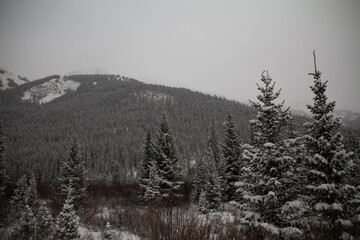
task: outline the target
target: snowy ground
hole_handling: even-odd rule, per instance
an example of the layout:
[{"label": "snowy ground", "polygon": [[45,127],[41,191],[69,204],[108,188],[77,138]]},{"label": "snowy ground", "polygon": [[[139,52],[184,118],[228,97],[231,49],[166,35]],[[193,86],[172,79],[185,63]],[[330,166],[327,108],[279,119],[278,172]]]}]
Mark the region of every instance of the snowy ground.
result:
[{"label": "snowy ground", "polygon": [[[97,231],[92,231],[88,229],[80,226],[78,230],[82,239],[91,240],[103,240],[103,236],[101,232]],[[115,239],[128,240],[140,240],[140,238],[139,237],[135,235],[125,231],[121,231],[113,230],[113,237],[114,235]]]}]

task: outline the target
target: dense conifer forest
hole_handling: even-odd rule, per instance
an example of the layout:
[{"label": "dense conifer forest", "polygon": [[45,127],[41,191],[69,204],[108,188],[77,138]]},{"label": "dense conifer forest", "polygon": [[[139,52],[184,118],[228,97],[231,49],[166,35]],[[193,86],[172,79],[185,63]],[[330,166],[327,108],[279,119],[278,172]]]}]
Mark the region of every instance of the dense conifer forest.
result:
[{"label": "dense conifer forest", "polygon": [[322,79],[322,73],[318,70],[314,51],[314,72],[308,75],[312,80],[313,103],[307,106],[311,114],[309,118],[293,116],[281,96],[281,92],[268,71],[262,72],[257,86],[258,96],[250,101],[251,106],[185,89],[146,84],[133,79],[112,75],[77,75],[63,77],[79,83],[79,87],[52,101],[40,104],[34,97],[30,102],[22,100],[24,92],[40,84],[60,80],[60,76],[53,76],[18,86],[1,92],[0,161],[0,192],[1,204],[0,233],[4,239],[223,239],[354,239],[360,238],[360,151],[359,136],[357,130],[341,128],[341,121],[333,115],[336,102],[328,99],[326,93],[328,82]]}]

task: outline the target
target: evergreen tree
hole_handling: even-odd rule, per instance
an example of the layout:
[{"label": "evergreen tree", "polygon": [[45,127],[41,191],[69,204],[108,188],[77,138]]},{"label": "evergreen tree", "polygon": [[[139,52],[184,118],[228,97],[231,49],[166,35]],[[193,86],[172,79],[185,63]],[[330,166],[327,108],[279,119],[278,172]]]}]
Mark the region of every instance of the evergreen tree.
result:
[{"label": "evergreen tree", "polygon": [[[242,182],[237,183],[238,190],[245,200],[247,211],[255,212],[251,224],[258,225],[265,235],[272,230],[267,226],[271,225],[273,229],[277,229],[277,236],[289,235],[289,228],[293,230],[294,235],[298,235],[302,232],[294,226],[301,217],[293,214],[293,207],[300,208],[304,206],[301,201],[296,198],[301,189],[298,184],[295,168],[297,163],[293,153],[297,151],[296,139],[285,139],[290,133],[288,127],[292,119],[287,109],[282,111],[283,103],[275,105],[274,101],[280,96],[280,91],[274,92],[274,84],[267,73],[263,72],[261,80],[265,87],[258,85],[261,95],[257,96],[259,103],[252,102],[252,104],[258,112],[255,119],[250,120],[251,130],[251,137],[254,148],[248,147],[251,153],[250,158],[251,167],[250,171],[244,171],[247,178],[241,178]],[[294,136],[293,130],[291,135]]]},{"label": "evergreen tree", "polygon": [[217,133],[215,124],[215,120],[216,119],[212,118],[209,128],[208,132],[207,149],[206,154],[210,160],[211,158],[214,163],[215,163],[215,167],[218,172],[218,173],[221,177],[223,175],[224,167],[224,163],[222,158],[221,151],[219,144],[218,139],[219,138]]},{"label": "evergreen tree", "polygon": [[74,199],[74,203],[75,207],[79,207],[84,200],[86,196],[87,186],[88,184],[86,174],[87,170],[85,169],[84,160],[83,160],[79,144],[78,138],[74,137],[70,144],[70,150],[68,158],[63,163],[62,167],[60,171],[61,176],[60,179],[62,191],[62,194],[65,195],[67,194],[69,182],[69,179],[72,179],[73,183],[72,184],[73,191],[72,195]]},{"label": "evergreen tree", "polygon": [[113,240],[117,239],[114,237],[116,237],[113,230],[112,231],[111,226],[109,222],[108,221],[105,227],[105,229],[103,233],[104,237],[104,240]]},{"label": "evergreen tree", "polygon": [[20,224],[20,239],[32,239],[31,236],[32,236],[35,229],[36,221],[36,219],[31,208],[30,209],[29,205],[25,205],[25,206],[22,212],[21,211]]},{"label": "evergreen tree", "polygon": [[206,192],[204,188],[203,190],[201,190],[199,197],[199,211],[202,213],[207,213],[208,211],[207,206],[208,208],[208,202],[206,196]]},{"label": "evergreen tree", "polygon": [[143,200],[148,203],[155,204],[159,203],[161,200],[160,184],[161,182],[158,172],[157,166],[155,161],[154,161],[150,163],[149,176],[148,183],[145,188],[144,197],[143,195]]},{"label": "evergreen tree", "polygon": [[220,178],[214,161],[210,161],[208,167],[207,180],[205,186],[205,196],[207,204],[207,209],[211,211],[216,211],[219,209],[222,197],[221,191],[222,193],[221,184],[221,178]]},{"label": "evergreen tree", "polygon": [[289,113],[289,108],[285,110],[282,110],[284,102],[277,104],[274,101],[279,97],[281,90],[274,92],[275,81],[274,84],[267,71],[263,71],[261,78],[261,82],[265,85],[263,87],[257,84],[258,90],[262,93],[256,97],[260,102],[254,102],[250,101],[252,105],[257,111],[257,115],[255,119],[250,120],[251,136],[251,143],[253,146],[261,148],[266,143],[273,143],[280,142],[281,139],[284,139],[284,135],[288,132],[283,130],[292,125],[290,123],[292,118]]},{"label": "evergreen tree", "polygon": [[28,201],[28,189],[27,178],[25,174],[23,174],[21,178],[18,181],[16,185],[17,185],[17,187],[14,191],[14,195],[11,200],[12,203],[14,204],[23,205],[23,206],[27,205]]},{"label": "evergreen tree", "polygon": [[37,190],[37,186],[35,177],[34,173],[32,173],[30,178],[29,180],[28,191],[27,189],[28,195],[28,204],[32,204],[38,197]]},{"label": "evergreen tree", "polygon": [[335,229],[335,234],[339,237],[343,234],[347,235],[346,230],[352,225],[351,218],[354,213],[354,208],[360,207],[352,205],[360,201],[355,198],[355,187],[349,184],[347,180],[347,176],[351,175],[351,169],[352,165],[351,154],[347,153],[344,147],[342,135],[338,132],[340,124],[340,120],[332,115],[335,106],[335,102],[328,102],[326,94],[327,81],[323,82],[321,79],[321,72],[317,71],[315,52],[314,57],[315,72],[308,74],[313,76],[314,80],[314,84],[311,89],[315,96],[313,105],[307,106],[312,114],[312,121],[305,124],[307,136],[305,136],[309,155],[307,159],[308,173],[306,190],[307,188],[311,210],[308,218],[313,226],[327,229]]},{"label": "evergreen tree", "polygon": [[72,178],[70,177],[68,181],[67,190],[67,196],[63,205],[63,207],[57,218],[57,239],[67,239],[65,240],[78,239],[79,237],[78,231],[79,223],[79,218],[76,214],[74,208],[74,199],[73,195]]},{"label": "evergreen tree", "polygon": [[3,135],[2,123],[0,120],[0,201],[4,195],[5,187],[6,189],[7,180],[7,176],[5,168],[5,143]]},{"label": "evergreen tree", "polygon": [[150,176],[149,175],[151,162],[154,160],[154,148],[150,131],[148,131],[146,137],[146,139],[144,145],[144,150],[143,157],[140,164],[139,180],[140,182],[140,195],[142,199],[143,199],[148,183],[149,185],[149,180]]},{"label": "evergreen tree", "polygon": [[240,171],[241,167],[241,147],[239,139],[235,131],[235,125],[232,119],[231,113],[228,113],[225,122],[225,138],[223,143],[223,147],[222,152],[223,150],[224,166],[224,179],[225,183],[224,196],[227,201],[230,201],[234,199],[236,190],[234,185],[239,179]]},{"label": "evergreen tree", "polygon": [[53,219],[49,209],[46,204],[46,201],[42,201],[37,214],[36,213],[37,223],[37,230],[39,239],[50,239],[51,237],[53,223]]},{"label": "evergreen tree", "polygon": [[170,126],[167,118],[165,114],[161,118],[160,124],[160,128],[157,137],[157,141],[155,147],[155,156],[157,164],[159,177],[160,181],[160,192],[163,200],[167,200],[166,201],[181,197],[180,189],[183,184],[181,180],[181,171],[178,165],[178,158],[174,141],[171,132]]},{"label": "evergreen tree", "polygon": [[207,165],[205,161],[205,158],[200,157],[196,160],[195,165],[195,174],[193,187],[192,196],[192,201],[197,202],[199,201],[199,197],[201,193],[205,188],[206,183],[207,179]]}]

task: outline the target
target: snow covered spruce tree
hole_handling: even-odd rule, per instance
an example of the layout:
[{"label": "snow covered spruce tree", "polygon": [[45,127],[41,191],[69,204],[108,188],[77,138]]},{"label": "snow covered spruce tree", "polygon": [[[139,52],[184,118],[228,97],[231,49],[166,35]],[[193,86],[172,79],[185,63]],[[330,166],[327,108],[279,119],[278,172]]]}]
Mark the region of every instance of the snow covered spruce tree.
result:
[{"label": "snow covered spruce tree", "polygon": [[207,165],[204,157],[200,157],[196,160],[195,165],[195,174],[193,184],[193,189],[191,194],[192,200],[193,202],[197,202],[196,203],[200,201],[200,197],[199,199],[201,193],[205,188],[205,186],[207,178]]},{"label": "snow covered spruce tree", "polygon": [[168,120],[164,113],[160,122],[160,127],[159,131],[157,135],[157,141],[154,147],[155,151],[155,159],[157,164],[159,180],[160,180],[160,192],[162,200],[167,201],[171,201],[178,198],[182,198],[181,189],[183,182],[181,179],[181,171],[178,165],[178,158],[175,145]]},{"label": "snow covered spruce tree", "polygon": [[240,171],[242,166],[241,157],[242,157],[240,141],[235,131],[235,125],[232,119],[232,114],[228,112],[225,122],[225,138],[223,142],[222,149],[224,165],[224,171],[223,175],[224,181],[224,200],[229,201],[234,200],[235,196],[236,189],[234,185],[239,179]]},{"label": "snow covered spruce tree", "polygon": [[241,185],[242,195],[245,201],[245,208],[249,213],[246,219],[250,225],[259,228],[264,236],[279,237],[292,237],[303,233],[294,226],[294,218],[302,217],[294,213],[294,208],[302,208],[298,211],[301,213],[303,204],[300,200],[296,199],[299,188],[295,179],[294,168],[296,161],[289,153],[286,148],[291,146],[285,144],[286,140],[287,128],[291,119],[288,109],[283,110],[283,102],[277,105],[274,101],[280,96],[280,91],[274,92],[274,84],[267,71],[262,72],[261,82],[264,86],[258,85],[258,90],[262,93],[257,96],[259,102],[251,102],[253,106],[258,112],[255,119],[250,120],[251,137],[253,148],[247,147],[251,150],[250,171],[247,171],[247,179]]},{"label": "snow covered spruce tree", "polygon": [[222,198],[222,196],[221,191],[222,193],[221,184],[221,178],[220,178],[214,162],[210,161],[208,165],[208,169],[205,187],[205,189],[206,207],[207,211],[216,211],[219,209]]},{"label": "snow covered spruce tree", "polygon": [[37,223],[37,237],[40,239],[52,239],[53,227],[53,219],[50,210],[47,206],[47,205],[46,201],[42,201],[38,211],[36,215]]},{"label": "snow covered spruce tree", "polygon": [[57,218],[57,224],[56,239],[62,239],[66,240],[79,239],[78,229],[79,225],[79,218],[76,214],[75,210],[74,209],[74,200],[72,183],[72,178],[71,176],[68,180],[67,185],[66,192],[67,190],[67,195],[62,209]]},{"label": "snow covered spruce tree", "polygon": [[206,175],[204,188],[205,192],[206,203],[207,203],[206,207],[208,211],[216,211],[219,209],[222,198],[222,186],[224,183],[222,176],[224,176],[224,166],[218,141],[218,138],[215,126],[215,121],[216,120],[212,119],[209,127],[208,134],[207,148],[205,156],[206,169],[205,173]]},{"label": "snow covered spruce tree", "polygon": [[144,150],[142,159],[140,165],[139,179],[140,185],[140,196],[143,201],[145,201],[144,196],[144,194],[149,183],[150,174],[149,174],[152,161],[154,161],[154,144],[153,144],[151,135],[150,131],[148,131],[146,137],[146,139],[144,145]]},{"label": "snow covered spruce tree", "polygon": [[[212,119],[209,126],[208,133],[207,145],[207,149],[203,158],[200,157],[196,162],[195,169],[195,174],[194,187],[192,195],[194,201],[197,202],[199,201],[199,197],[202,190],[206,190],[206,196],[210,202],[213,197],[217,204],[211,204],[217,207],[210,207],[217,210],[219,203],[217,199],[219,197],[221,201],[222,194],[222,187],[224,183],[222,176],[224,175],[224,165],[222,159],[221,152],[218,141],[218,135],[216,131],[215,123],[215,119]],[[208,192],[211,191],[212,193]]]},{"label": "snow covered spruce tree", "polygon": [[37,200],[38,196],[37,191],[37,185],[34,173],[32,173],[30,178],[29,181],[27,193],[28,195],[28,204],[32,204],[33,202]]},{"label": "snow covered spruce tree", "polygon": [[149,171],[149,176],[147,184],[146,184],[144,193],[143,198],[144,202],[148,203],[149,204],[156,204],[160,203],[161,199],[160,184],[161,181],[158,173],[158,169],[155,161],[150,162]]},{"label": "snow covered spruce tree", "polygon": [[32,237],[34,234],[36,222],[36,219],[31,208],[30,209],[29,205],[25,205],[24,209],[22,210],[19,224],[20,226],[18,239],[32,239]]},{"label": "snow covered spruce tree", "polygon": [[11,200],[11,203],[14,204],[18,205],[22,205],[24,206],[28,204],[28,190],[27,178],[25,174],[23,174],[16,184],[17,186],[15,190],[14,191],[14,195]]},{"label": "snow covered spruce tree", "polygon": [[5,143],[3,135],[2,123],[0,119],[0,199],[1,201],[4,195],[4,192],[6,188],[7,182],[7,176],[5,168]]},{"label": "snow covered spruce tree", "polygon": [[74,204],[75,208],[79,207],[83,202],[86,196],[88,183],[87,181],[85,164],[82,156],[80,148],[79,141],[77,137],[73,137],[73,138],[70,144],[70,149],[68,158],[64,161],[62,166],[60,170],[61,175],[59,179],[61,183],[62,194],[65,196],[67,195],[69,180],[72,179],[72,185],[73,191],[72,195],[74,199]]},{"label": "snow covered spruce tree", "polygon": [[314,60],[315,72],[308,74],[313,76],[314,80],[314,85],[310,87],[315,96],[313,105],[307,106],[312,114],[312,121],[305,124],[307,136],[305,136],[309,155],[307,159],[308,172],[306,188],[311,209],[308,218],[312,227],[320,229],[320,231],[325,231],[333,230],[333,235],[334,239],[345,238],[350,239],[349,231],[351,227],[356,224],[360,224],[360,215],[353,218],[354,222],[351,221],[354,214],[354,209],[359,207],[360,199],[356,198],[355,187],[349,184],[348,178],[351,174],[352,163],[351,154],[346,152],[343,143],[343,138],[339,131],[340,122],[338,118],[334,118],[332,114],[335,106],[335,102],[328,102],[326,94],[327,81],[323,82],[321,79],[321,72],[317,71],[315,51],[314,52]]}]

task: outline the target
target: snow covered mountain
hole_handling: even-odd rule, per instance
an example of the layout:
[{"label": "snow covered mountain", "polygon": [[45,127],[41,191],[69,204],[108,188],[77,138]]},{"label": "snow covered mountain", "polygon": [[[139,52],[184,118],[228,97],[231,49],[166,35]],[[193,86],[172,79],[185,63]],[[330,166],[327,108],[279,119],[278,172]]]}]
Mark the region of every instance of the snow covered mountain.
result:
[{"label": "snow covered mountain", "polygon": [[359,128],[360,130],[360,113],[349,110],[335,110],[334,112],[334,116],[336,117],[340,117],[342,122],[344,126],[354,128]]},{"label": "snow covered mountain", "polygon": [[29,80],[25,78],[18,75],[16,75],[4,68],[0,68],[0,90],[4,90],[12,88],[29,82]]},{"label": "snow covered mountain", "polygon": [[41,104],[49,102],[56,98],[63,96],[68,91],[75,91],[80,85],[80,83],[60,76],[58,76],[54,78],[39,85],[37,85],[25,91],[22,100],[25,101],[33,102]]}]

